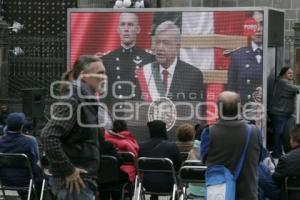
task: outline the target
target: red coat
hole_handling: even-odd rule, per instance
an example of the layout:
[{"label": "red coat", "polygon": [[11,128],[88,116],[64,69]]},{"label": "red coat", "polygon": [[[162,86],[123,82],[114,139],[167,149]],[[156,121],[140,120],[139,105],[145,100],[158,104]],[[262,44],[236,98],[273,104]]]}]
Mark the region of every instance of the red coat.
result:
[{"label": "red coat", "polygon": [[[135,155],[136,159],[138,157],[139,147],[137,142],[133,135],[128,131],[123,131],[118,133],[112,134],[106,132],[104,136],[105,140],[110,142],[113,144],[117,151],[124,151],[131,152]],[[131,165],[122,165],[120,168],[123,172],[127,173],[129,177],[129,180],[133,183],[135,179],[136,173],[135,167]]]}]

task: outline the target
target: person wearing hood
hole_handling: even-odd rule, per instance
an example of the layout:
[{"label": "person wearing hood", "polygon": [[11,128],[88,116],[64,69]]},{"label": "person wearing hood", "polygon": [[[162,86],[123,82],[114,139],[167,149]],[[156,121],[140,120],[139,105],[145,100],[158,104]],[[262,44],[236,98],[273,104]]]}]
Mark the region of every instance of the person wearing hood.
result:
[{"label": "person wearing hood", "polygon": [[59,200],[67,199],[94,200],[94,195],[97,190],[97,184],[100,156],[98,137],[100,131],[98,127],[99,125],[99,104],[97,94],[103,93],[103,85],[106,81],[107,77],[105,68],[100,58],[96,56],[86,55],[82,55],[75,61],[73,69],[66,73],[65,80],[72,73],[74,80],[63,86],[70,86],[66,90],[70,93],[60,97],[62,101],[52,105],[51,119],[47,123],[42,132],[41,137],[41,141],[45,152],[50,164],[50,170],[53,176],[53,185],[52,189]]},{"label": "person wearing hood", "polygon": [[[166,141],[168,140],[167,134],[166,125],[163,121],[157,120],[152,121],[147,123],[150,135],[150,139],[140,144],[139,158],[140,157],[166,158],[169,158],[173,163],[175,170],[178,171],[181,166],[181,161],[180,152],[175,142]],[[144,174],[143,183],[144,187],[148,190],[156,192],[168,192],[172,191],[173,183],[172,175],[170,174],[146,173]],[[152,195],[151,200],[157,199],[157,196]]]},{"label": "person wearing hood", "polygon": [[[139,146],[136,140],[130,131],[128,131],[127,125],[125,121],[123,120],[115,120],[113,123],[113,128],[111,131],[107,131],[104,136],[105,140],[112,143],[116,149],[117,151],[121,151],[130,152],[134,154],[137,159],[139,148]],[[130,165],[123,165],[120,167],[122,171],[128,174],[129,179],[131,183],[134,183],[136,172],[135,167]]]}]

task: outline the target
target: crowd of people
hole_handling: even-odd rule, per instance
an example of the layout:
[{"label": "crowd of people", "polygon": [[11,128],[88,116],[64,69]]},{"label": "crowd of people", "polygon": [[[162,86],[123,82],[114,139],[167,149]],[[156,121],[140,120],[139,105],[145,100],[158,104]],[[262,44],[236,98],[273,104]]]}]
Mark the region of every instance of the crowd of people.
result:
[{"label": "crowd of people", "polygon": [[[135,46],[136,34],[140,31],[136,14],[124,13],[120,17],[120,24],[119,31],[122,45],[114,51],[102,57],[91,55],[80,56],[76,61],[71,71],[65,73],[64,80],[68,80],[72,74],[71,85],[62,85],[61,90],[62,95],[71,94],[53,107],[51,119],[46,123],[39,139],[42,149],[38,150],[38,142],[36,138],[24,134],[23,128],[26,124],[26,116],[21,113],[8,113],[7,108],[1,107],[0,121],[3,134],[0,138],[0,153],[25,153],[30,160],[34,175],[36,185],[40,185],[44,175],[42,168],[40,152],[44,152],[48,162],[51,175],[48,179],[48,184],[57,200],[92,200],[98,193],[101,200],[112,199],[116,200],[121,199],[121,190],[104,192],[103,188],[116,184],[127,183],[134,186],[137,172],[135,166],[123,165],[122,158],[118,157],[118,152],[130,152],[137,158],[141,157],[170,158],[177,173],[186,159],[200,161],[209,168],[217,165],[221,165],[232,173],[236,172],[238,163],[242,163],[237,177],[236,192],[236,199],[251,200],[262,199],[278,200],[285,191],[282,187],[286,178],[291,176],[300,175],[300,128],[298,124],[289,134],[291,152],[284,152],[282,148],[282,139],[288,122],[295,109],[294,105],[296,96],[300,88],[292,84],[293,72],[291,68],[287,67],[282,68],[274,87],[274,92],[270,115],[273,123],[274,143],[271,153],[263,146],[261,130],[256,126],[243,119],[239,115],[239,105],[245,101],[249,100],[248,95],[258,89],[261,85],[257,84],[240,96],[232,91],[225,91],[219,94],[217,101],[218,113],[218,120],[209,126],[202,124],[191,124],[187,123],[178,125],[176,132],[177,141],[172,141],[168,139],[166,123],[160,120],[153,120],[144,125],[148,127],[149,135],[148,140],[138,142],[128,128],[126,121],[114,119],[107,110],[98,108],[99,98],[104,91],[104,84],[110,76],[114,78],[108,84],[110,89],[114,81],[121,79],[133,82],[141,87],[141,91],[130,91],[117,85],[118,92],[114,95],[110,90],[108,96],[118,96],[109,103],[124,101],[123,97],[132,95],[136,99],[146,99],[173,94],[172,100],[188,100],[203,101],[203,79],[202,72],[193,66],[180,60],[178,55],[180,31],[176,24],[170,21],[166,21],[158,25],[155,33],[156,53],[156,58]],[[143,177],[143,185],[145,189],[157,192],[170,192],[173,188],[173,178],[167,174],[145,173]],[[119,162],[119,177],[117,182],[103,184],[99,178],[99,171],[107,166],[102,166],[101,159],[102,154],[116,157]],[[13,169],[0,169],[1,183],[11,185],[19,186],[25,183],[28,176],[25,172]],[[144,67],[144,72],[148,71],[152,73],[144,73],[144,80],[149,79],[148,84],[135,77],[135,73],[129,74],[127,69],[136,61],[150,61]],[[191,184],[188,188],[189,198],[199,198],[205,196],[206,188],[204,184]],[[229,74],[234,82],[228,86],[233,85],[244,76],[238,77],[237,71],[238,65],[233,62]],[[261,31],[254,36],[251,48],[258,50],[261,46]],[[243,49],[233,54],[237,61],[247,50]],[[256,65],[262,67],[261,56],[259,52],[255,57]],[[100,127],[96,126],[104,118],[107,126]],[[258,11],[252,14],[259,20],[263,17]],[[300,194],[294,193],[291,199],[295,200],[300,199]],[[126,192],[129,196],[133,195],[132,187],[128,187]],[[20,197],[26,200],[27,193],[19,191]],[[131,52],[137,52],[141,55],[137,58]],[[151,195],[152,200],[158,199],[158,195]],[[243,83],[242,88],[230,89],[234,91],[244,89]],[[20,177],[17,181],[8,177]],[[178,93],[183,93],[183,96],[173,96]],[[125,66],[121,71],[119,65]]]},{"label": "crowd of people", "polygon": [[[52,118],[44,128],[40,140],[44,152],[50,165],[51,178],[50,186],[57,199],[93,199],[97,192],[100,199],[121,199],[121,191],[99,192],[102,188],[116,184],[128,183],[133,186],[137,172],[135,166],[122,165],[122,159],[118,158],[118,152],[131,152],[136,157],[170,158],[177,173],[185,159],[192,160],[198,160],[208,167],[216,165],[223,165],[231,171],[234,172],[247,140],[246,134],[250,134],[249,141],[243,166],[239,175],[236,187],[236,199],[267,199],[274,200],[279,199],[284,193],[283,185],[286,178],[295,175],[299,175],[300,149],[300,125],[296,126],[290,134],[290,144],[291,150],[280,157],[278,163],[274,162],[274,156],[270,154],[268,150],[263,148],[261,130],[238,116],[238,105],[241,101],[237,92],[225,91],[219,95],[217,103],[219,110],[219,118],[216,123],[209,126],[202,124],[182,124],[176,128],[176,141],[169,141],[165,121],[155,120],[147,123],[150,138],[139,143],[128,128],[125,120],[113,120],[111,130],[95,127],[84,127],[79,124],[81,120],[88,124],[96,123],[96,119],[99,114],[95,106],[91,106],[83,109],[80,120],[77,119],[76,110],[65,111],[63,107],[57,107],[53,110],[56,118]],[[27,155],[31,162],[37,188],[44,176],[36,138],[24,134],[22,130],[26,123],[25,114],[16,112],[5,115],[5,133],[0,139],[0,153],[23,153]],[[82,69],[76,72],[83,78],[72,81],[72,86],[79,88],[82,93],[90,97],[100,89],[99,84],[106,79],[105,70],[101,60],[95,56],[83,56],[76,64],[74,70]],[[98,179],[99,169],[111,166],[101,166],[100,155],[111,155],[119,159],[119,178],[117,182],[101,184]],[[157,192],[172,192],[173,180],[170,175],[148,173],[143,175],[143,188]],[[21,186],[28,175],[25,171],[10,169],[0,169],[1,183],[5,184]],[[205,185],[191,184],[189,188],[189,198],[205,197]],[[78,103],[88,101],[75,93],[71,97],[63,101],[69,102],[72,108],[78,108]],[[296,94],[296,89],[283,80],[284,87],[289,87],[292,94]],[[67,120],[59,120],[59,117],[64,117],[72,111],[73,115]],[[21,199],[27,199],[27,193],[19,191]],[[299,192],[290,195],[294,200],[299,199]],[[283,68],[280,77],[284,77],[284,70],[287,74],[291,70]],[[133,196],[132,186],[127,191],[129,196]],[[12,180],[8,177],[18,177],[21,179]],[[152,195],[151,199],[158,199],[157,195]],[[187,153],[187,157],[183,158],[181,153]],[[276,131],[273,137],[278,137]]]}]

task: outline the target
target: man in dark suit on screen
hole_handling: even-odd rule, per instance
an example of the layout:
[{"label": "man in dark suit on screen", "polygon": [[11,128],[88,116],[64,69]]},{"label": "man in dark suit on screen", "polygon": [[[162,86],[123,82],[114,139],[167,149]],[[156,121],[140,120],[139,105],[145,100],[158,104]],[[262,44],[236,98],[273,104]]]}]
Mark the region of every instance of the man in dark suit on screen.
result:
[{"label": "man in dark suit on screen", "polygon": [[193,66],[180,60],[179,56],[180,44],[180,28],[171,21],[165,21],[158,26],[155,32],[155,49],[156,61],[152,63],[148,64],[143,67],[143,71],[139,75],[139,83],[144,99],[148,101],[153,101],[160,97],[167,97],[174,101],[202,101],[203,83],[203,76],[200,70]]}]

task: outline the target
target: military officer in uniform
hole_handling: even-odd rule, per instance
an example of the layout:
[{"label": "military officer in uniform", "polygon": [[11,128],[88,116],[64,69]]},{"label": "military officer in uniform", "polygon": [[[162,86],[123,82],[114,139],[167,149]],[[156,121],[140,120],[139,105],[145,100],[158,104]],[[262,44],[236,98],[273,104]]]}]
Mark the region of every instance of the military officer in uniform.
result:
[{"label": "military officer in uniform", "polygon": [[[122,13],[119,18],[118,32],[120,36],[121,43],[119,48],[101,57],[107,70],[108,80],[108,96],[103,100],[110,104],[109,107],[113,106],[114,103],[119,102],[130,100],[142,100],[140,91],[138,87],[137,80],[136,69],[154,60],[154,55],[140,48],[136,47],[136,38],[140,31],[139,21],[137,15],[133,13]],[[118,108],[122,108],[121,104]]]},{"label": "military officer in uniform", "polygon": [[231,59],[229,68],[228,73],[228,82],[227,89],[236,92],[240,94],[242,105],[250,101],[261,102],[262,87],[263,67],[263,53],[262,49],[263,33],[263,13],[258,11],[254,11],[252,16],[257,22],[257,28],[255,34],[251,37],[251,41],[248,47],[244,47],[237,50],[231,53]]}]

